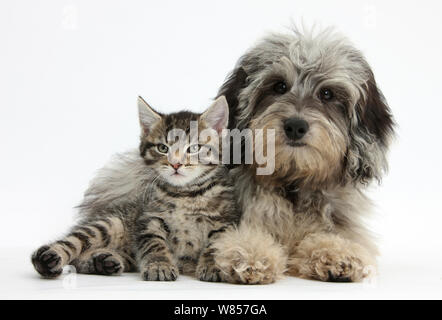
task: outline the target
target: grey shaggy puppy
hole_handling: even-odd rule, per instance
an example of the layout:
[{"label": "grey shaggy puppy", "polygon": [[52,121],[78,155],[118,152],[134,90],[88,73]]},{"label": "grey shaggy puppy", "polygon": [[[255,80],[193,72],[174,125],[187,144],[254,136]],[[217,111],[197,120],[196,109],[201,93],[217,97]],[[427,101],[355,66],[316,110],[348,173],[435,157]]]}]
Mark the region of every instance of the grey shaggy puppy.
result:
[{"label": "grey shaggy puppy", "polygon": [[373,73],[361,52],[353,47],[346,38],[329,29],[319,33],[294,31],[289,34],[273,34],[260,41],[239,60],[235,69],[220,90],[218,96],[225,95],[230,107],[230,124],[231,128],[272,129],[276,130],[275,171],[271,176],[257,176],[253,165],[237,167],[231,171],[237,182],[236,187],[243,214],[239,229],[226,233],[217,244],[218,254],[216,261],[225,274],[234,274],[245,283],[266,283],[274,281],[285,271],[289,275],[325,281],[360,281],[375,270],[377,249],[362,220],[370,210],[370,202],[364,194],[364,189],[374,180],[379,181],[387,168],[386,155],[393,133],[394,122],[388,106],[376,83]]}]

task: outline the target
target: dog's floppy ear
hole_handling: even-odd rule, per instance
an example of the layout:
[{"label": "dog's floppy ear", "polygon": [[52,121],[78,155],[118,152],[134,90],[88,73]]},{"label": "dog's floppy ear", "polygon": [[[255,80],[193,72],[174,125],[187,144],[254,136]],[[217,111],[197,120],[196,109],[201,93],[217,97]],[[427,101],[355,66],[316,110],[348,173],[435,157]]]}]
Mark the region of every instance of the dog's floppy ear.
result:
[{"label": "dog's floppy ear", "polygon": [[242,67],[238,67],[229,75],[217,94],[217,98],[224,95],[226,99],[229,106],[229,129],[233,129],[236,128],[236,119],[238,107],[238,97],[241,89],[245,87],[247,83],[247,74]]},{"label": "dog's floppy ear", "polygon": [[347,155],[347,170],[352,180],[366,184],[373,179],[380,181],[383,174],[387,169],[386,153],[388,149],[390,141],[394,133],[394,121],[386,101],[382,93],[378,88],[373,73],[369,69],[369,78],[364,87],[365,91],[361,98],[355,107],[355,114],[356,118],[351,125],[350,134],[351,143]]},{"label": "dog's floppy ear", "polygon": [[367,129],[369,133],[375,136],[378,142],[387,147],[391,136],[393,132],[393,128],[394,124],[392,115],[385,99],[381,91],[378,88],[373,74],[370,70],[370,77],[366,84],[367,90],[367,94],[362,105],[359,106],[358,116],[361,124]]}]

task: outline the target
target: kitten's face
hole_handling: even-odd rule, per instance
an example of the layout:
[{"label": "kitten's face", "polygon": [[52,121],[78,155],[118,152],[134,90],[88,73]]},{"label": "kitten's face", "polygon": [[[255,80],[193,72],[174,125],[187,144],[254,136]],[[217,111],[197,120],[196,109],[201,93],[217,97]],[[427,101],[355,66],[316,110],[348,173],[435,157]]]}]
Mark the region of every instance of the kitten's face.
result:
[{"label": "kitten's face", "polygon": [[[205,112],[201,115],[185,111],[167,115],[161,115],[152,110],[143,100],[139,99],[140,122],[142,127],[140,154],[145,159],[145,163],[156,171],[158,179],[175,186],[187,186],[201,182],[208,178],[217,166],[220,159],[220,141],[216,139],[210,139],[199,134],[207,128],[213,133],[219,133],[227,126],[228,108],[224,98],[218,100]],[[191,129],[191,123],[195,129],[197,124],[197,130]]]}]

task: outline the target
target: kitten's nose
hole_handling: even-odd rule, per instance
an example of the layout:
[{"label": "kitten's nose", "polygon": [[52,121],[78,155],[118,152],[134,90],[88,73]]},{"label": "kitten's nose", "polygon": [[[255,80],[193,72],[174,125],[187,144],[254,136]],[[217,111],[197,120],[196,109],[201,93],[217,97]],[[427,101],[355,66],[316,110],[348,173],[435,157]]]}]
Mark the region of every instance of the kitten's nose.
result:
[{"label": "kitten's nose", "polygon": [[183,165],[179,163],[175,163],[177,164],[172,164],[172,167],[176,170],[178,170],[179,167]]}]

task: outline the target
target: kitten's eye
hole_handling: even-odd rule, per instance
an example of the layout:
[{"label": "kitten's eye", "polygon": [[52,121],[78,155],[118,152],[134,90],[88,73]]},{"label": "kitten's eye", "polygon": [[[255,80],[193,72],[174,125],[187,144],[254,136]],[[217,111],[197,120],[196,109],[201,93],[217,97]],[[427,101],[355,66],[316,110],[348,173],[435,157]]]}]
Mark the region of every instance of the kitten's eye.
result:
[{"label": "kitten's eye", "polygon": [[193,144],[195,145],[190,145],[192,146],[188,147],[187,152],[190,153],[196,153],[201,149],[201,145],[197,144]]},{"label": "kitten's eye", "polygon": [[157,146],[157,150],[161,153],[165,153],[163,154],[167,153],[169,148],[165,145],[163,144],[159,144]]},{"label": "kitten's eye", "polygon": [[320,90],[320,92],[319,96],[322,101],[329,101],[333,99],[334,98],[334,94],[333,91],[327,88],[324,88]]},{"label": "kitten's eye", "polygon": [[276,83],[275,84],[273,87],[273,91],[278,94],[285,94],[287,91],[288,90],[287,85],[284,81],[280,81]]}]

